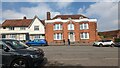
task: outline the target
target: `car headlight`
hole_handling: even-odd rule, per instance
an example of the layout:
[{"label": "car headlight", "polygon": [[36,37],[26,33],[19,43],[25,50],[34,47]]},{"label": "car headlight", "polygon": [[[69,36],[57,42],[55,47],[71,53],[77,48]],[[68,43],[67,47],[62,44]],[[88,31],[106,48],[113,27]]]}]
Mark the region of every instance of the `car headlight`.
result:
[{"label": "car headlight", "polygon": [[30,55],[31,58],[39,58],[39,56],[37,55]]}]

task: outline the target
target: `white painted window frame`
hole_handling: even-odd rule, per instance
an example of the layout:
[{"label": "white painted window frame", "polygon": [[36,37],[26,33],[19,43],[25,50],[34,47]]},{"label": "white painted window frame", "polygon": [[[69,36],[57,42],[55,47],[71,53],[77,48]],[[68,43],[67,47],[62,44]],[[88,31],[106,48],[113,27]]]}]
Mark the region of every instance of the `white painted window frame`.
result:
[{"label": "white painted window frame", "polygon": [[62,24],[54,24],[54,30],[62,30]]},{"label": "white painted window frame", "polygon": [[84,24],[85,23],[81,24],[80,25],[80,30],[84,30],[89,29],[89,27],[88,23]]},{"label": "white painted window frame", "polygon": [[63,40],[63,38],[61,37],[63,37],[62,33],[55,33],[54,36],[54,40]]},{"label": "white painted window frame", "polygon": [[80,39],[89,39],[89,33],[87,32],[82,32],[84,33],[80,33]]},{"label": "white painted window frame", "polygon": [[74,24],[68,24],[68,30],[74,30]]}]

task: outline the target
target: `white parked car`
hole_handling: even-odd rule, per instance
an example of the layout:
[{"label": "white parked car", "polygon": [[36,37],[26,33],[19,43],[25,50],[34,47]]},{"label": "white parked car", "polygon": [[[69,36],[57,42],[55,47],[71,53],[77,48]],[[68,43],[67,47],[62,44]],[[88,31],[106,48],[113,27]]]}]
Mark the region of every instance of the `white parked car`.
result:
[{"label": "white parked car", "polygon": [[94,42],[93,46],[112,46],[112,47],[116,44],[111,40],[101,40],[97,42]]}]

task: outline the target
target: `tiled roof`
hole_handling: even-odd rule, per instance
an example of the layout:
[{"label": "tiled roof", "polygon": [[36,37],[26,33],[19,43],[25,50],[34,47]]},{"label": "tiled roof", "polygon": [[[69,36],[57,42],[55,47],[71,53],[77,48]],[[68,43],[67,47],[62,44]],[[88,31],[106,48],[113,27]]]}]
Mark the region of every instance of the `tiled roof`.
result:
[{"label": "tiled roof", "polygon": [[109,31],[99,32],[99,35],[107,36],[111,36],[112,37],[117,36],[117,35],[120,31],[120,30],[111,30],[113,31]]},{"label": "tiled roof", "polygon": [[14,20],[5,20],[2,25],[4,27],[12,27],[10,26],[15,27],[21,27],[22,26],[27,27],[31,24],[33,19],[18,19]]},{"label": "tiled roof", "polygon": [[27,27],[31,24],[33,23],[31,22],[36,18],[38,18],[43,25],[45,25],[45,24],[44,20],[40,20],[36,15],[34,18],[34,19],[18,19],[6,20],[3,22],[2,27]]},{"label": "tiled roof", "polygon": [[75,19],[79,19],[80,17],[87,18],[88,18],[88,17],[81,15],[58,15],[53,18],[54,19],[60,18],[63,19],[69,19],[67,18]]}]

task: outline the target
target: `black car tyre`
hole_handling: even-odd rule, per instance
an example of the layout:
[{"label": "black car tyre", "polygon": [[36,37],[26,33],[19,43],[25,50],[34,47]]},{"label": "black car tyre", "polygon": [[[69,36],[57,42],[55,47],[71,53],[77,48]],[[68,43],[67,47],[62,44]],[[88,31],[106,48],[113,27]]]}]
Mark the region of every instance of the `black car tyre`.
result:
[{"label": "black car tyre", "polygon": [[11,63],[10,68],[29,68],[28,62],[24,59],[18,59],[16,60],[15,60]]},{"label": "black car tyre", "polygon": [[100,47],[104,46],[102,45],[104,44],[99,44]]},{"label": "black car tyre", "polygon": [[111,44],[111,47],[114,47],[114,44]]}]

